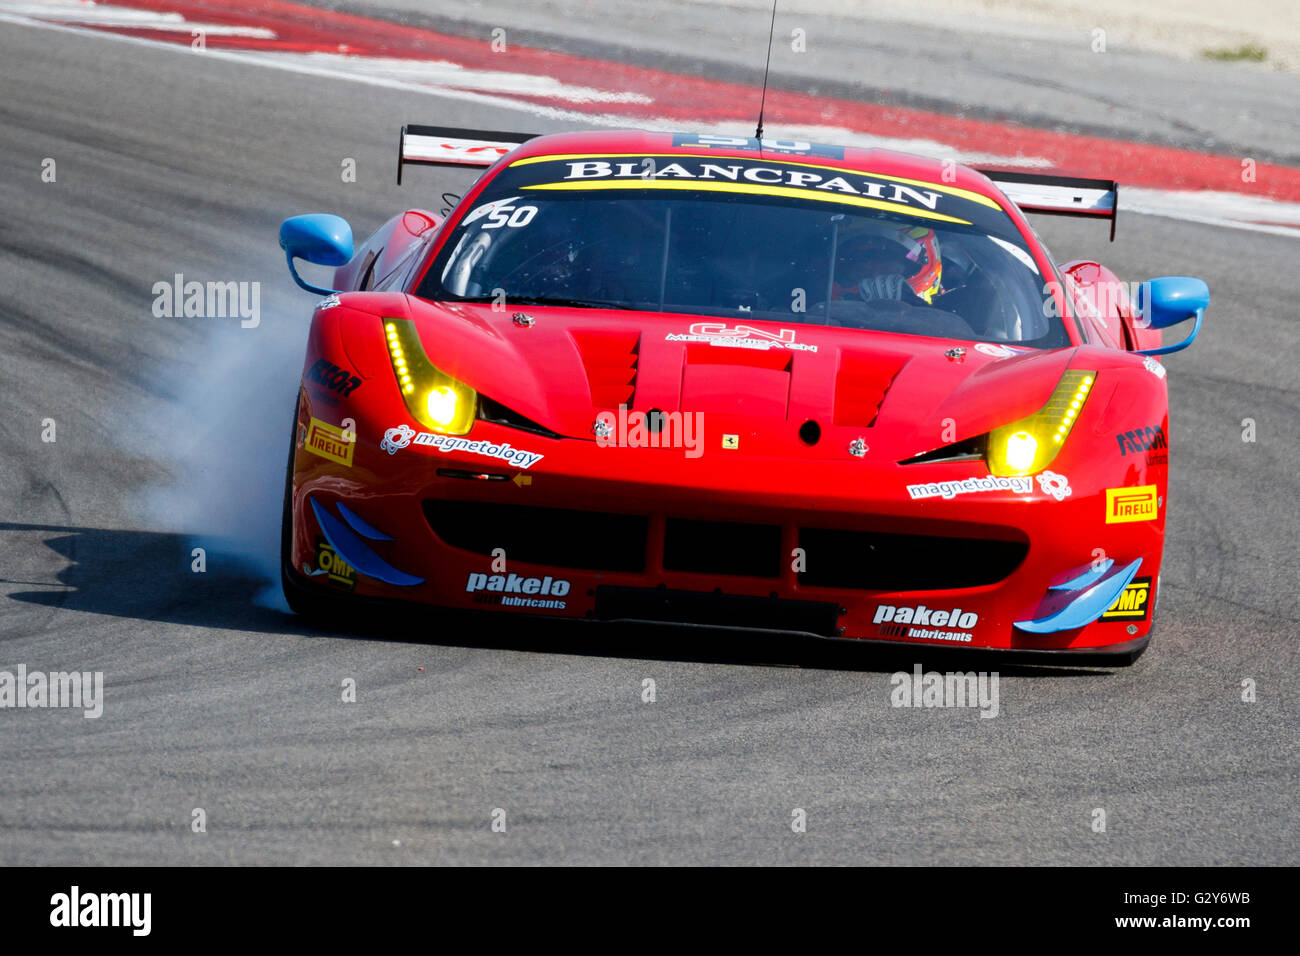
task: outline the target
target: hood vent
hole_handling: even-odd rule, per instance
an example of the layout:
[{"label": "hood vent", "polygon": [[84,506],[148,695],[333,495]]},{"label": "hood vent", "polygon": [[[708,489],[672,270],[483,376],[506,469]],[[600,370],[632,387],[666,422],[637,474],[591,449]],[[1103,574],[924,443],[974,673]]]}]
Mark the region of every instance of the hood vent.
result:
[{"label": "hood vent", "polygon": [[571,333],[580,355],[587,376],[593,407],[615,409],[622,405],[631,406],[635,388],[640,340],[639,333],[634,331],[578,330]]},{"label": "hood vent", "polygon": [[889,354],[857,352],[845,350],[841,352],[835,387],[833,421],[835,425],[866,427],[873,425],[885,396],[897,375],[907,361],[907,357]]}]

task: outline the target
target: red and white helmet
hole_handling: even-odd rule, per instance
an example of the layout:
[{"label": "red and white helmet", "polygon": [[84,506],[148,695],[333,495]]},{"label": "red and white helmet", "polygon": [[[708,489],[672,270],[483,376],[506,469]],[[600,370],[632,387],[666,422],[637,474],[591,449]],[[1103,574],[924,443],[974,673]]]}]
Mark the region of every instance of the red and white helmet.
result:
[{"label": "red and white helmet", "polygon": [[[841,239],[836,267],[836,292],[841,295],[859,288],[864,281],[876,286],[875,277],[885,275],[900,275],[913,293],[928,304],[942,291],[942,265],[939,241],[933,229],[923,226],[912,226],[880,221],[869,221],[861,224],[848,236]],[[840,277],[848,281],[841,285]]]}]

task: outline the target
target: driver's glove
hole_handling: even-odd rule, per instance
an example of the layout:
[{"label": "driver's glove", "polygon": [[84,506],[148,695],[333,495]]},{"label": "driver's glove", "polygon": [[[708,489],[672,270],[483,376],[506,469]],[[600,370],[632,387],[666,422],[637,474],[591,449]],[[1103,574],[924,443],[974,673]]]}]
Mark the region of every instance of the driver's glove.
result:
[{"label": "driver's glove", "polygon": [[859,284],[858,290],[861,297],[864,301],[891,300],[901,302],[906,284],[905,278],[900,274],[888,274],[863,278]]}]

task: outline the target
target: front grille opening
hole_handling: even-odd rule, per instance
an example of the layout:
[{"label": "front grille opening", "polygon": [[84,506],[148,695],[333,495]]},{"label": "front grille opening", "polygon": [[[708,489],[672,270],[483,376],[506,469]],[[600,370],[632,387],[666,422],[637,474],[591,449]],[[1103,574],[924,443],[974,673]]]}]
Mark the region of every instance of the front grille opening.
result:
[{"label": "front grille opening", "polygon": [[428,523],[435,534],[448,545],[489,557],[496,548],[504,549],[507,562],[513,561],[579,569],[636,572],[644,571],[649,521],[643,516],[501,504],[439,500],[426,500],[423,507]]},{"label": "front grille opening", "polygon": [[984,460],[987,456],[988,435],[984,434],[920,454],[899,463],[905,465],[927,463]]},{"label": "front grille opening", "polygon": [[800,584],[847,589],[894,591],[958,589],[993,584],[1006,578],[1022,563],[1028,551],[1028,542],[808,528],[800,528],[799,545],[804,551],[806,567],[799,575]]},{"label": "front grille opening", "polygon": [[553,439],[559,439],[563,436],[533,421],[502,404],[480,394],[479,398],[478,418],[485,421],[529,432]]},{"label": "front grille opening", "polygon": [[665,529],[663,564],[664,570],[770,578],[779,577],[781,569],[781,530],[780,526],[668,518]]}]

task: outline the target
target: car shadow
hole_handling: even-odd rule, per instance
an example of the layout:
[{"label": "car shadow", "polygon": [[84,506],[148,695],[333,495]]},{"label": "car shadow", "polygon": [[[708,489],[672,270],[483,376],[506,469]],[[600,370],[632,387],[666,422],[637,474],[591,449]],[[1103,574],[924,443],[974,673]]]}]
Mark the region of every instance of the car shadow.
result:
[{"label": "car shadow", "polygon": [[[265,572],[253,562],[203,536],[205,571],[194,571],[192,549],[199,545],[197,536],[172,533],[0,522],[0,547],[8,555],[32,546],[34,537],[68,563],[55,576],[59,585],[42,585],[40,590],[10,592],[8,599],[34,605],[163,623],[241,630],[307,633],[311,629],[285,610],[257,603],[257,596],[267,591],[271,583]],[[0,584],[20,585],[28,582],[0,579]]]},{"label": "car shadow", "polygon": [[[1110,668],[1019,663],[1005,654],[942,647],[892,646],[772,632],[618,622],[603,623],[385,606],[382,612],[337,621],[326,627],[258,601],[270,588],[279,588],[255,562],[218,546],[205,536],[205,571],[192,570],[195,536],[172,533],[0,522],[0,545],[8,554],[31,544],[18,536],[34,535],[69,563],[56,575],[60,587],[10,593],[7,599],[39,606],[161,623],[317,638],[355,637],[388,642],[628,659],[888,673],[914,670],[995,670],[1004,676],[1061,677],[1105,675]],[[0,584],[24,583],[0,578]]]}]

